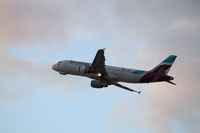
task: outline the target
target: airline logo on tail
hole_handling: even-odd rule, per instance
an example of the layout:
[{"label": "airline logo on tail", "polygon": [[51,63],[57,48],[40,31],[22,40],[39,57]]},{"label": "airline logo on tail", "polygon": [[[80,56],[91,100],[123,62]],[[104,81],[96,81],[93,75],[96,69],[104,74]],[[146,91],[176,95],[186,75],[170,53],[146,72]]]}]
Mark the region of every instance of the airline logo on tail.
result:
[{"label": "airline logo on tail", "polygon": [[151,70],[141,78],[140,82],[149,82],[168,81],[172,79],[174,77],[167,76],[167,75],[169,71],[177,56],[173,55],[171,55],[167,58],[157,66]]},{"label": "airline logo on tail", "polygon": [[162,62],[164,63],[173,63],[175,60],[177,56],[175,55],[171,55]]},{"label": "airline logo on tail", "polygon": [[163,66],[165,70],[165,74],[168,74],[169,71],[177,56],[175,55],[171,55],[163,61],[159,66]]}]

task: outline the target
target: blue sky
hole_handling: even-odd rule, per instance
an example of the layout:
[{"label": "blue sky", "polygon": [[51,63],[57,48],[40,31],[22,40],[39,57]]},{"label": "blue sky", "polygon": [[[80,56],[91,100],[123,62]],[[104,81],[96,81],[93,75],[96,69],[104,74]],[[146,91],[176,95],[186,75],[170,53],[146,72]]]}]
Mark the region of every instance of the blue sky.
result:
[{"label": "blue sky", "polygon": [[[199,90],[199,53],[200,17],[199,13],[200,5],[199,1],[179,0],[168,0],[164,1],[154,0],[149,1],[143,0],[118,0],[114,1],[110,0],[88,0],[84,1],[78,0],[48,0],[40,1],[24,0],[18,1],[14,0],[6,1],[0,1],[0,59],[2,62],[0,66],[0,133],[23,133],[27,132],[36,133],[60,133],[67,132],[78,133],[83,132],[94,133],[131,133],[135,132],[146,133],[196,133],[200,132],[199,124],[200,120],[199,107],[200,107]],[[142,94],[138,95],[113,86],[101,89],[95,89],[90,87],[91,79],[69,75],[64,76],[57,73],[51,69],[51,65],[61,60],[75,60],[92,62],[98,48],[105,48],[106,64],[144,70],[148,70],[153,68],[171,54],[179,55],[169,74],[175,77],[175,82],[179,85],[175,86],[166,83],[146,84],[123,84],[134,89],[142,90]]]}]

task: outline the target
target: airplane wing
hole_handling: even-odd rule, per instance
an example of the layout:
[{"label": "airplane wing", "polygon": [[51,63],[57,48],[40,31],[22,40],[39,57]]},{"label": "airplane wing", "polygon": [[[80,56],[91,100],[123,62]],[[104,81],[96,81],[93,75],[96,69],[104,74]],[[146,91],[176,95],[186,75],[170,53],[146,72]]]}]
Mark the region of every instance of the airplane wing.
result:
[{"label": "airplane wing", "polygon": [[112,84],[116,86],[129,91],[138,93],[139,94],[142,92],[140,91],[133,90],[127,87],[120,84],[116,82],[112,82]]},{"label": "airplane wing", "polygon": [[129,88],[118,83],[117,82],[110,79],[109,80],[109,76],[105,68],[105,61],[104,50],[106,49],[99,49],[97,52],[97,53],[93,61],[92,66],[94,69],[96,73],[101,73],[101,80],[106,81],[108,83],[110,84],[108,85],[114,85],[121,88],[125,89],[129,91],[135,92],[139,94],[140,94],[141,91],[139,91],[133,90]]},{"label": "airplane wing", "polygon": [[101,73],[102,76],[107,76],[108,75],[105,68],[105,61],[104,50],[106,49],[99,49],[97,52],[97,53],[93,61],[92,66],[95,70],[96,73]]}]

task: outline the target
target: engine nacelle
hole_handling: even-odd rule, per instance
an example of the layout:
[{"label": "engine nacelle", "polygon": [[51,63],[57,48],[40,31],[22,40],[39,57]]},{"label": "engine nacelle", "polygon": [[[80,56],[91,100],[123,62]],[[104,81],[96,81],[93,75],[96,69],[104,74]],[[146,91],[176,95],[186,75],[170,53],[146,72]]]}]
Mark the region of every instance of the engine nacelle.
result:
[{"label": "engine nacelle", "polygon": [[103,82],[96,80],[92,80],[91,83],[91,87],[96,88],[100,88],[107,87],[109,85],[105,82]]}]

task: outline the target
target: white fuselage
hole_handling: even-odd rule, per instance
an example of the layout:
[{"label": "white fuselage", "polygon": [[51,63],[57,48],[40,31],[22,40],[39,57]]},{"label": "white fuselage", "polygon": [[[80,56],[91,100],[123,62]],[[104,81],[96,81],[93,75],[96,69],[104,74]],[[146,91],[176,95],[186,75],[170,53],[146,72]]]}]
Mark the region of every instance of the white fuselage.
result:
[{"label": "white fuselage", "polygon": [[[97,79],[100,77],[96,74],[92,73],[88,73],[87,70],[91,65],[90,63],[74,61],[70,60],[63,60],[65,61],[61,61],[53,65],[52,68],[61,74],[70,74],[75,75],[88,77],[93,79]],[[105,68],[110,79],[114,80],[118,82],[136,83],[140,83],[141,78],[148,72],[146,71],[138,70],[125,68],[119,67],[109,66],[105,66]]]}]

